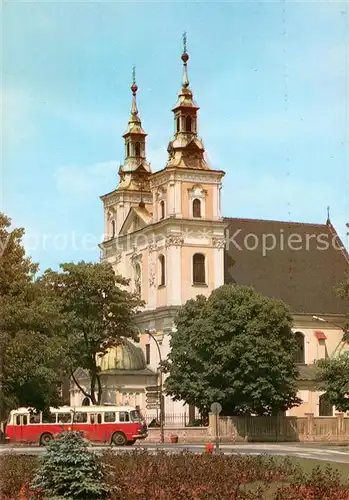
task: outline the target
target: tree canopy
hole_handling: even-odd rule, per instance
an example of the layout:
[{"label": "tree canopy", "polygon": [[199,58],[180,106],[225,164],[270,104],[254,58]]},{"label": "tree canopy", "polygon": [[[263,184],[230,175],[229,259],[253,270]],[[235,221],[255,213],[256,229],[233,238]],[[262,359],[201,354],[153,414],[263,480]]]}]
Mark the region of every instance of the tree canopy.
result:
[{"label": "tree canopy", "polygon": [[203,412],[207,412],[211,404],[216,401],[221,403],[226,414],[275,414],[298,404],[296,381],[298,373],[294,360],[297,345],[291,329],[292,321],[290,310],[283,302],[267,298],[255,292],[253,288],[231,285],[225,285],[213,291],[208,299],[201,295],[191,300],[180,308],[175,321],[177,330],[173,335],[170,343],[171,349],[168,359],[164,366],[169,375],[165,382],[166,391],[175,400],[182,400],[197,407]]},{"label": "tree canopy", "polygon": [[317,372],[317,379],[320,383],[319,388],[326,392],[329,402],[336,407],[337,411],[344,412],[349,411],[349,351],[336,358],[321,359],[316,362]]},{"label": "tree canopy", "polygon": [[0,370],[0,421],[12,407],[27,406],[42,410],[51,405],[57,405],[60,401],[60,385],[62,373],[62,365],[63,353],[54,335],[60,319],[53,301],[47,298],[45,292],[35,280],[35,274],[38,269],[38,265],[33,263],[30,258],[26,256],[22,241],[25,230],[11,227],[11,221],[5,214],[0,213]]},{"label": "tree canopy", "polygon": [[349,329],[349,271],[348,271],[345,277],[342,282],[341,282],[337,288],[337,293],[342,299],[347,301],[347,305],[348,309],[346,320],[347,319],[345,327]]},{"label": "tree canopy", "polygon": [[[337,357],[322,359],[315,362],[317,369],[316,377],[320,388],[325,391],[330,402],[339,411],[345,412],[349,411],[349,351],[348,351]],[[349,272],[337,288],[337,294],[344,300],[349,301]],[[348,309],[347,321],[343,329],[343,341],[349,344],[349,311]]]},{"label": "tree canopy", "polygon": [[[48,294],[54,296],[59,302],[60,311],[64,318],[64,322],[61,332],[66,351],[66,358],[69,365],[70,373],[76,384],[86,397],[90,399],[93,404],[100,404],[102,397],[102,387],[100,375],[99,360],[110,348],[119,345],[127,338],[138,340],[138,332],[134,323],[134,317],[142,303],[137,295],[129,292],[124,288],[129,285],[129,280],[116,276],[111,265],[107,263],[89,263],[81,262],[77,264],[70,263],[60,264],[61,271],[57,272],[50,270],[46,271],[40,281],[41,285],[45,287]],[[80,386],[74,375],[75,370],[80,367],[88,371],[90,378],[90,391]]]}]

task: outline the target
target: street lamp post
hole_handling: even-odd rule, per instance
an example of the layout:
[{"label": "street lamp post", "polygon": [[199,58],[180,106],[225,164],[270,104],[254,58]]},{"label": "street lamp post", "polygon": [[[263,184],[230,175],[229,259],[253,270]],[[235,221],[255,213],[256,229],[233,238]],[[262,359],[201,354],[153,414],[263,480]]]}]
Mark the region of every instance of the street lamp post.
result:
[{"label": "street lamp post", "polygon": [[319,317],[314,315],[311,317],[317,321],[329,324],[338,328],[343,331],[343,336],[333,352],[332,356],[336,355],[337,350],[342,343],[349,342],[349,332],[342,326],[336,323],[327,320],[321,317]]},{"label": "street lamp post", "polygon": [[154,341],[157,347],[158,352],[159,356],[159,385],[160,407],[160,427],[161,439],[161,443],[164,443],[164,412],[163,389],[163,383],[162,362],[162,358],[160,346],[157,340],[148,327],[145,331]]}]

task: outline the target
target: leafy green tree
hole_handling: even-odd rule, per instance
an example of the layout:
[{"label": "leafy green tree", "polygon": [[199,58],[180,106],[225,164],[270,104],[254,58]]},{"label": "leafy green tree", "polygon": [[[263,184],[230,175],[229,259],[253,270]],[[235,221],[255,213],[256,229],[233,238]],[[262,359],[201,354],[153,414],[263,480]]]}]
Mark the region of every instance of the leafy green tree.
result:
[{"label": "leafy green tree", "polygon": [[345,279],[341,282],[337,288],[337,293],[343,300],[347,301],[348,310],[346,319],[347,319],[345,327],[349,330],[349,272],[346,273]]},{"label": "leafy green tree", "polygon": [[[59,302],[61,315],[65,318],[61,333],[67,352],[67,363],[69,363],[71,376],[84,395],[90,399],[93,404],[100,404],[102,397],[102,387],[98,360],[111,348],[121,344],[126,337],[138,341],[138,332],[134,323],[134,317],[136,313],[143,304],[137,294],[133,294],[124,289],[129,285],[129,280],[116,276],[110,264],[106,263],[89,263],[81,262],[77,264],[67,263],[61,265],[62,272],[47,270],[40,281],[49,294],[55,296]],[[90,390],[86,391],[75,378],[74,373],[78,367],[86,369],[90,377]]]},{"label": "leafy green tree", "polygon": [[41,410],[60,401],[59,392],[61,378],[62,356],[62,351],[53,334],[60,321],[56,306],[52,298],[48,298],[45,291],[35,280],[35,275],[38,270],[38,265],[33,263],[30,258],[26,256],[22,241],[24,234],[24,229],[11,228],[11,220],[0,212],[0,370],[0,420],[5,419],[8,411],[13,407],[22,406],[28,406]]},{"label": "leafy green tree", "polygon": [[32,490],[36,493],[37,491],[44,494],[44,498],[56,499],[87,500],[106,500],[110,495],[111,490],[105,483],[105,472],[95,453],[88,451],[86,443],[78,432],[64,432],[48,444],[47,451],[42,460],[38,471],[32,482]]},{"label": "leafy green tree", "polygon": [[294,360],[296,344],[291,328],[292,318],[289,310],[283,302],[264,297],[248,287],[229,285],[225,285],[215,290],[208,298],[201,296],[187,302],[179,311],[175,321],[177,329],[171,340],[171,350],[164,370],[170,373],[165,383],[166,391],[175,400],[183,400],[206,413],[212,403],[216,401],[221,403],[226,414],[275,414],[298,404],[296,381],[298,372]]},{"label": "leafy green tree", "polygon": [[319,388],[325,391],[331,404],[335,406],[338,411],[343,412],[349,411],[349,353],[345,353],[336,358],[321,359],[315,362],[317,369],[316,379],[319,383],[320,381]]}]

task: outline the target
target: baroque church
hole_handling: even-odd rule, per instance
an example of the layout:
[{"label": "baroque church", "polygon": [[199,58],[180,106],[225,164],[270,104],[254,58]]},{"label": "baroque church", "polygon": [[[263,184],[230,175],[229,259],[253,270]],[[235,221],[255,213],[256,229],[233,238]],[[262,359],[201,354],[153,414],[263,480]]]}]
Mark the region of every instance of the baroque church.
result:
[{"label": "baroque church", "polygon": [[[326,396],[315,385],[313,360],[349,351],[349,347],[343,340],[345,303],[336,296],[334,288],[343,279],[348,268],[349,256],[329,219],[323,224],[312,224],[224,217],[221,212],[222,182],[226,172],[210,168],[206,158],[204,145],[198,133],[198,107],[194,100],[188,77],[188,54],[185,43],[182,55],[183,71],[182,81],[177,101],[173,109],[174,135],[168,146],[168,161],[163,169],[153,172],[146,156],[146,136],[139,114],[136,97],[138,88],[133,74],[131,112],[123,138],[125,143],[125,159],[119,170],[119,183],[114,190],[103,196],[105,239],[100,245],[103,260],[111,263],[116,273],[130,279],[130,289],[139,293],[146,306],[136,319],[140,334],[140,344],[134,344],[128,341],[108,353],[100,361],[104,390],[104,403],[138,405],[149,418],[157,413],[146,401],[146,387],[157,385],[159,362],[168,356],[171,334],[175,331],[174,318],[178,307],[199,294],[208,295],[216,288],[228,282],[251,286],[264,295],[281,299],[291,307],[294,319],[293,331],[299,347],[297,357],[299,368],[299,396],[303,402],[299,407],[289,410],[288,414],[301,416],[308,411],[316,415],[332,415],[335,410],[328,403]],[[165,414],[193,413],[192,409],[165,396],[164,407]],[[71,389],[71,405],[83,404],[83,396],[73,383]],[[87,373],[79,369],[75,375],[82,387],[88,383]]]}]

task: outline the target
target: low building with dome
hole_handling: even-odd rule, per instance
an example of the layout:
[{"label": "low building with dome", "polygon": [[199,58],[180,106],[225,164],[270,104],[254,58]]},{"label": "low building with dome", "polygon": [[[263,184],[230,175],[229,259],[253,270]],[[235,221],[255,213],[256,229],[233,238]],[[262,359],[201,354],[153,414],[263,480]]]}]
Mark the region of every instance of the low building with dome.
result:
[{"label": "low building with dome", "polygon": [[[157,384],[157,374],[147,366],[143,350],[140,347],[128,340],[124,340],[122,344],[109,350],[105,355],[99,358],[98,363],[101,370],[101,379],[103,390],[102,404],[110,404],[138,406],[145,409],[145,396],[144,387]],[[71,396],[71,406],[87,405],[91,403],[88,397],[87,399],[72,381],[70,390]],[[80,368],[74,374],[75,378],[84,390],[90,392],[89,386],[90,380],[87,372]]]}]

